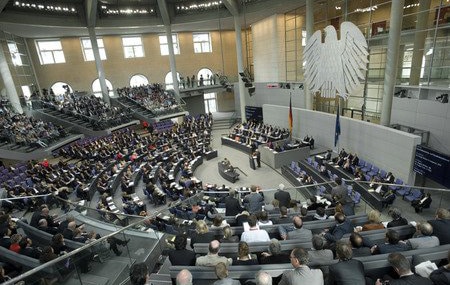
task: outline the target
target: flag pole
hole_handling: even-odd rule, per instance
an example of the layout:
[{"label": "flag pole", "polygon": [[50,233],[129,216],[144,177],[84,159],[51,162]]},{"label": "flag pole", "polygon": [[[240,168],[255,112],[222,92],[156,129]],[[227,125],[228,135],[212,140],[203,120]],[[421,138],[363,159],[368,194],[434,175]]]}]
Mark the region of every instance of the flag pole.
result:
[{"label": "flag pole", "polygon": [[[337,111],[340,117],[340,102],[341,98],[342,97],[338,96],[338,106]],[[338,138],[337,145],[337,153],[339,154],[340,145],[340,141]],[[340,125],[340,121],[339,124]],[[338,127],[340,128],[340,126]],[[340,137],[340,134],[339,135]]]}]

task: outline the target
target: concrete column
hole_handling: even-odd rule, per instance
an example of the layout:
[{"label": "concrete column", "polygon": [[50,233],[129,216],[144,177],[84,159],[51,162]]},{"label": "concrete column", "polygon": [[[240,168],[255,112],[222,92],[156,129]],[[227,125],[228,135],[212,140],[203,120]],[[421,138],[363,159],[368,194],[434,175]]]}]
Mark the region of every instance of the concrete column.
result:
[{"label": "concrete column", "polygon": [[11,105],[14,111],[20,114],[24,113],[23,112],[23,111],[17,91],[7,62],[3,47],[3,43],[1,43],[0,46],[0,73],[6,88],[6,91]]},{"label": "concrete column", "polygon": [[384,90],[382,106],[382,110],[380,124],[386,126],[390,126],[392,104],[394,89],[396,81],[399,47],[403,14],[404,0],[398,0],[396,1],[392,1],[391,8],[390,22],[388,44],[388,48],[386,58],[386,65],[384,83]]},{"label": "concrete column", "polygon": [[419,85],[420,81],[420,75],[423,62],[422,61],[423,59],[425,43],[427,35],[427,25],[430,6],[432,0],[420,0],[419,12],[418,12],[417,16],[416,31],[414,37],[414,44],[412,60],[411,65],[411,71],[409,81],[409,85]]},{"label": "concrete column", "polygon": [[89,36],[91,43],[95,60],[95,64],[97,69],[98,76],[101,88],[103,101],[110,105],[110,101],[109,92],[106,84],[105,75],[102,62],[99,51],[95,29],[94,27],[88,27]]},{"label": "concrete column", "polygon": [[243,58],[242,53],[242,46],[241,27],[240,20],[239,16],[234,16],[234,21],[236,41],[237,66],[238,71],[238,79],[239,91],[240,105],[241,121],[244,122],[246,121],[245,110],[246,103],[246,99],[245,97],[247,92],[245,88],[244,83],[241,78],[239,74],[244,72]]},{"label": "concrete column", "polygon": [[[306,0],[306,24],[307,40],[311,37],[314,32],[314,1],[312,0]],[[304,84],[305,106],[307,110],[312,110],[313,108],[313,95],[309,90],[308,85],[307,87],[305,82]]]},{"label": "concrete column", "polygon": [[180,95],[179,88],[179,84],[177,74],[175,57],[173,45],[172,35],[171,26],[169,25],[165,25],[167,41],[168,45],[169,53],[169,60],[173,83],[174,89],[175,94],[178,96]]}]

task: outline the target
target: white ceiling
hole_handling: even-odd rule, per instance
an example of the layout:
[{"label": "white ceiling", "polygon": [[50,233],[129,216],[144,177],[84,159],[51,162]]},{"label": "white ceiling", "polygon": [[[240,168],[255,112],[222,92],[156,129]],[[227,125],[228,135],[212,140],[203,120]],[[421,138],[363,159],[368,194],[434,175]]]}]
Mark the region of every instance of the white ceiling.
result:
[{"label": "white ceiling", "polygon": [[[84,16],[84,11],[79,15],[73,16],[43,14],[33,10],[21,11],[6,8],[0,15],[0,29],[6,32],[27,38],[63,37],[78,36],[86,36],[88,33]],[[99,35],[115,35],[139,33],[161,33],[165,31],[162,20],[159,16],[113,16],[101,18],[97,17],[96,24],[96,33]],[[222,30],[229,30],[234,29],[234,23],[231,14],[225,9],[205,11],[201,13],[190,15],[176,15],[171,14],[172,32],[219,30],[219,25]],[[283,14],[289,11],[304,5],[305,0],[260,0],[260,1],[246,5],[245,9],[241,6],[240,16],[242,27],[250,25],[265,18],[274,14]],[[174,0],[168,0],[173,3]]]}]

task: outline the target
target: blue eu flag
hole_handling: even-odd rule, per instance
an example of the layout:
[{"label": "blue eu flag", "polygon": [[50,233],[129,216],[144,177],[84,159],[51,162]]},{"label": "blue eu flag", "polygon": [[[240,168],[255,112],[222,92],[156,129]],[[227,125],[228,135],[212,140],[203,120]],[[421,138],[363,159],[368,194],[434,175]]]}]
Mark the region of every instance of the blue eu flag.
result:
[{"label": "blue eu flag", "polygon": [[336,148],[338,141],[339,137],[340,133],[341,135],[340,122],[339,105],[340,104],[338,104],[336,120],[335,131],[335,138],[334,145]]}]

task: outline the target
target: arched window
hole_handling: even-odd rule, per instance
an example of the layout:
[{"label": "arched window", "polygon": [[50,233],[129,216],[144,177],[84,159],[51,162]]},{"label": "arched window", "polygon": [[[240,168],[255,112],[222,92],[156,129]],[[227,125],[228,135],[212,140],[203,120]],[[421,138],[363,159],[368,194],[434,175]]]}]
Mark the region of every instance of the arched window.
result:
[{"label": "arched window", "polygon": [[72,87],[68,84],[64,82],[55,82],[51,87],[55,95],[59,95],[66,94],[68,88],[69,92],[70,93],[74,92],[73,91]]},{"label": "arched window", "polygon": [[[204,68],[200,70],[197,75],[198,84],[199,86],[206,85],[211,85],[213,80],[213,74],[211,70],[207,68]],[[203,80],[201,79],[202,77],[203,79]]]},{"label": "arched window", "polygon": [[[170,73],[169,71],[165,77],[165,82],[166,88],[164,89],[168,90],[170,89],[174,89],[173,85],[173,81],[171,71]],[[180,81],[180,75],[177,71],[177,79],[179,83]]]},{"label": "arched window", "polygon": [[[100,84],[100,80],[97,78],[92,84],[92,89],[94,96],[101,98],[102,96],[102,92]],[[106,79],[105,80],[109,94],[110,97],[114,95],[114,92],[113,87],[110,81]]]},{"label": "arched window", "polygon": [[148,85],[149,83],[147,77],[141,74],[137,74],[133,76],[132,77],[130,80],[130,85],[131,87],[135,87],[144,85]]}]

